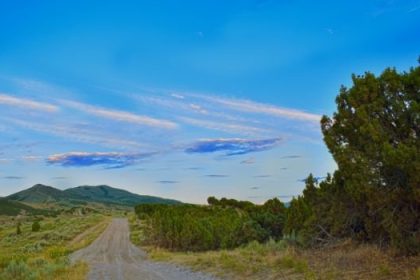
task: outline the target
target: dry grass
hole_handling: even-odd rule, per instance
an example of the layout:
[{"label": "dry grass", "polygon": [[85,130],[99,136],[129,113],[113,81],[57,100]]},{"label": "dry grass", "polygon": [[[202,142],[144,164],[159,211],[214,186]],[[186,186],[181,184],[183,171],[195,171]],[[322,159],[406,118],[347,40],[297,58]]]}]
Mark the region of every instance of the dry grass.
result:
[{"label": "dry grass", "polygon": [[67,244],[67,248],[68,247],[70,251],[75,251],[79,249],[83,248],[91,244],[106,228],[109,224],[111,220],[111,217],[106,217],[105,220],[97,224],[78,235],[71,241]]},{"label": "dry grass", "polygon": [[371,245],[361,244],[357,245],[350,241],[345,241],[332,247],[306,251],[302,251],[301,256],[307,260],[311,268],[316,271],[322,271],[322,275],[331,276],[324,279],[411,279],[420,280],[419,274],[420,268],[420,256],[412,257],[405,257],[397,256],[391,251],[384,251],[375,246]]},{"label": "dry grass", "polygon": [[385,252],[371,245],[357,245],[348,241],[329,248],[301,250],[289,245],[283,241],[277,242],[272,241],[265,244],[252,243],[247,246],[233,250],[196,253],[171,252],[155,248],[146,248],[152,260],[170,262],[191,267],[192,269],[205,271],[226,279],[338,279],[365,279],[370,280],[397,279],[420,280],[420,257],[394,257],[391,252]]},{"label": "dry grass", "polygon": [[85,216],[61,215],[55,218],[50,217],[44,218],[41,222],[41,230],[38,232],[31,232],[32,217],[19,217],[22,233],[16,235],[16,228],[17,218],[6,217],[0,218],[0,279],[13,279],[17,280],[38,279],[85,279],[86,274],[88,269],[86,264],[81,263],[71,266],[67,256],[71,252],[89,244],[102,232],[110,218],[102,215],[94,214]]}]

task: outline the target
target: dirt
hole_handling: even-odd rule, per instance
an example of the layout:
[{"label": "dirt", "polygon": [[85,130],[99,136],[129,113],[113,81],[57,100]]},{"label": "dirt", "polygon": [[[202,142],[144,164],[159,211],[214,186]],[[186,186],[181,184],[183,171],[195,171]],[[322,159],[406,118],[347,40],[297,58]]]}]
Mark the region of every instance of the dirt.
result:
[{"label": "dirt", "polygon": [[193,272],[185,268],[166,263],[160,263],[148,261],[146,257],[146,253],[131,243],[129,236],[129,227],[127,219],[117,218],[111,222],[103,233],[89,246],[73,253],[70,257],[71,262],[83,261],[87,263],[90,269],[87,278],[90,280],[108,279],[129,280],[133,279],[152,280],[162,280],[166,279],[175,280],[215,280],[216,278],[200,272]]}]

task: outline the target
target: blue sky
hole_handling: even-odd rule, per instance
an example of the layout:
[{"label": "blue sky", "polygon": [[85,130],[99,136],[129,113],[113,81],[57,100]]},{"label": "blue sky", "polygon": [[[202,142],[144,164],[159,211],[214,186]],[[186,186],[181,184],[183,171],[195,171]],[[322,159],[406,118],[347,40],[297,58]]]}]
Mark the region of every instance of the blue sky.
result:
[{"label": "blue sky", "polygon": [[285,201],[302,192],[303,184],[300,180],[311,172],[318,177],[334,171],[335,165],[323,142],[318,121],[323,114],[331,115],[335,107],[334,100],[341,85],[350,85],[350,75],[368,70],[378,73],[387,66],[394,66],[403,71],[414,65],[420,53],[420,1],[254,1],[113,1],[1,1],[0,6],[0,170],[0,197],[39,183],[65,188],[86,184],[107,184],[139,193],[174,198],[190,202],[203,203],[210,194],[260,202],[276,196]]}]

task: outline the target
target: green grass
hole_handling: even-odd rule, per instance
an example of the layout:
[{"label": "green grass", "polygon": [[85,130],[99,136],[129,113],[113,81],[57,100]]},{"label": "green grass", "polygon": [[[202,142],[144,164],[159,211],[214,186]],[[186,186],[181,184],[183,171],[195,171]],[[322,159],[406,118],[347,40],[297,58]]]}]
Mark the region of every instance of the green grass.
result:
[{"label": "green grass", "polygon": [[[33,217],[0,217],[0,279],[84,279],[88,267],[82,263],[71,266],[68,259],[68,254],[94,240],[105,227],[108,217],[98,214],[92,214],[84,216],[62,215],[55,217],[43,217],[42,219]],[[32,224],[35,219],[40,219],[40,229],[37,233],[32,231]],[[16,226],[19,221],[21,224],[21,234],[16,234]],[[71,242],[85,231],[89,232],[75,242]],[[95,230],[88,231],[92,226]],[[100,226],[93,227],[99,224]]]},{"label": "green grass", "polygon": [[8,215],[15,216],[22,213],[23,212],[27,214],[34,215],[54,215],[55,213],[56,212],[48,210],[42,209],[38,209],[22,203],[16,201],[10,200],[4,198],[0,198],[0,215]]}]

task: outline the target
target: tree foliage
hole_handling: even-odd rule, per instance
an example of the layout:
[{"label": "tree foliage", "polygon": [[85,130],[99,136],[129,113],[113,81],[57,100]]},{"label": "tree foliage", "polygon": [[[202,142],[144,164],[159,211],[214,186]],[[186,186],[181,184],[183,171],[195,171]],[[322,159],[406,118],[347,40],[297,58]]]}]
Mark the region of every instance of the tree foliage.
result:
[{"label": "tree foliage", "polygon": [[145,228],[146,243],[164,247],[173,250],[187,250],[196,251],[233,248],[254,240],[262,242],[270,238],[277,239],[281,238],[284,223],[285,207],[278,199],[269,200],[263,205],[256,205],[250,202],[223,198],[219,200],[211,196],[209,200],[210,206],[187,205],[151,205],[145,204],[136,206],[135,210],[139,218],[143,220]]},{"label": "tree foliage", "polygon": [[292,201],[286,225],[286,231],[297,230],[306,237],[307,243],[314,243],[331,238],[350,237],[365,241],[391,245],[407,253],[418,253],[420,249],[420,143],[419,139],[420,131],[420,67],[399,74],[395,69],[386,69],[379,77],[368,72],[360,76],[352,76],[353,84],[351,88],[342,87],[336,100],[337,110],[331,118],[325,116],[320,120],[325,143],[337,163],[338,170],[318,185],[310,175],[306,182],[306,187],[302,197]]}]

